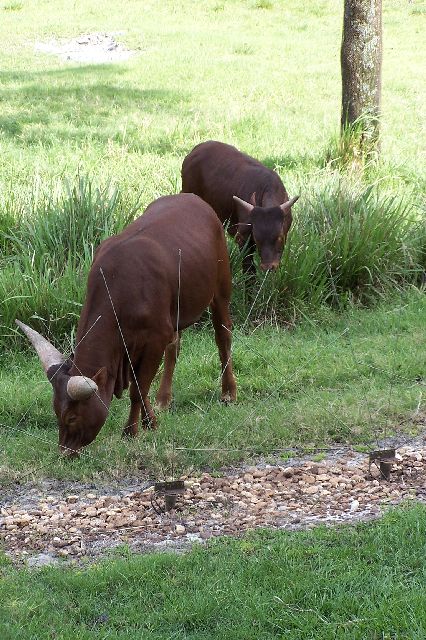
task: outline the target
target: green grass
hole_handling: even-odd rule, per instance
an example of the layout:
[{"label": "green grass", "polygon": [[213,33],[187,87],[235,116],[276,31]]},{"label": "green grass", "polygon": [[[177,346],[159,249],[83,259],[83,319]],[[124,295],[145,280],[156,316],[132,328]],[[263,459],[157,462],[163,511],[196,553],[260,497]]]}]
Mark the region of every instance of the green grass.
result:
[{"label": "green grass", "polygon": [[[48,476],[68,479],[114,477],[129,473],[162,477],[208,466],[215,468],[292,446],[322,446],[334,443],[367,443],[395,432],[415,433],[423,396],[426,300],[422,294],[414,290],[410,293],[375,310],[350,310],[338,317],[327,307],[323,308],[321,318],[307,320],[287,331],[273,326],[234,332],[234,362],[239,390],[238,403],[226,407],[219,403],[219,371],[218,358],[210,326],[185,332],[174,381],[174,404],[171,411],[159,414],[159,431],[141,433],[137,440],[130,442],[121,440],[121,429],[127,417],[129,402],[126,396],[113,402],[107,423],[96,440],[77,461],[60,461],[57,451],[57,430],[51,404],[51,389],[35,354],[9,352],[6,358],[7,366],[0,369],[1,422],[0,478],[3,483],[18,479]],[[209,447],[218,451],[195,451]]]},{"label": "green grass", "polygon": [[[196,4],[187,0],[151,0],[142,4],[136,0],[112,2],[107,11],[94,0],[74,4],[69,0],[46,2],[28,0],[18,3],[0,3],[0,36],[2,47],[0,142],[2,153],[0,192],[31,189],[33,179],[49,184],[58,177],[73,177],[78,170],[117,181],[126,195],[141,191],[144,205],[160,194],[171,191],[178,184],[181,159],[198,142],[212,137],[230,142],[261,159],[276,165],[292,193],[306,177],[315,184],[320,175],[334,170],[324,166],[325,152],[340,126],[340,72],[339,55],[343,8],[334,0],[319,0],[306,7],[294,0],[285,3],[253,0],[206,1]],[[424,94],[421,52],[425,22],[424,2],[413,2],[409,7],[391,0],[383,8],[384,35],[382,165],[371,172],[395,192],[416,190],[416,199],[424,199],[426,173],[424,156],[425,136],[422,112]],[[127,63],[115,65],[86,65],[65,62],[34,50],[32,43],[57,38],[71,38],[88,31],[123,31],[118,39],[138,53]]]},{"label": "green grass", "polygon": [[3,640],[50,640],[54,638],[81,640],[139,638],[190,640],[266,640],[278,638],[289,640],[369,640],[398,639],[423,640],[426,634],[425,546],[426,526],[425,506],[390,511],[384,519],[374,523],[336,529],[318,528],[313,531],[294,533],[258,531],[238,540],[221,539],[182,555],[166,553],[142,556],[125,553],[123,558],[115,557],[84,568],[51,568],[40,570],[16,570],[4,560],[0,569],[0,634]]},{"label": "green grass", "polygon": [[[425,370],[425,297],[416,287],[426,266],[426,185],[423,64],[422,55],[426,15],[423,2],[402,3],[390,0],[383,6],[384,46],[381,157],[354,157],[339,137],[342,4],[332,0],[316,0],[308,5],[294,0],[207,0],[197,3],[186,0],[119,0],[106,5],[92,0],[0,0],[0,156],[0,484],[52,476],[64,480],[139,475],[160,477],[270,455],[284,447],[351,443],[361,445],[393,432],[415,433],[422,425]],[[71,347],[94,247],[158,196],[179,191],[181,160],[196,143],[212,138],[232,143],[279,171],[290,194],[301,193],[281,270],[264,282],[247,326],[241,330],[248,311],[238,255],[230,242],[233,271],[234,356],[239,389],[239,402],[227,408],[219,404],[218,360],[210,327],[187,331],[174,382],[175,404],[159,418],[159,430],[127,443],[119,437],[129,407],[126,398],[113,402],[108,423],[81,459],[65,463],[56,452],[57,434],[49,387],[38,361],[12,323],[16,316],[28,321],[67,351]],[[213,639],[423,639],[426,634],[424,576],[426,510],[420,508],[390,513],[381,523],[333,531],[324,529],[295,535],[265,532],[209,545],[183,557],[159,555],[108,560],[88,568],[18,571],[0,558],[0,640],[163,638]],[[34,50],[34,42],[74,37],[91,31],[124,33],[117,38],[137,53],[128,63],[101,65],[66,63]],[[373,311],[356,307],[384,300]]]},{"label": "green grass", "polygon": [[[106,11],[92,0],[77,5],[65,0],[43,3],[29,0],[21,3],[1,3],[0,146],[3,167],[0,177],[0,348],[16,347],[13,321],[16,316],[29,319],[62,342],[74,329],[84,294],[84,282],[95,246],[158,196],[180,190],[180,162],[193,145],[210,137],[233,143],[280,172],[290,193],[301,192],[280,273],[264,285],[251,317],[282,321],[313,311],[326,302],[341,309],[351,302],[372,303],[387,290],[420,281],[426,260],[424,129],[421,111],[423,105],[420,50],[425,17],[412,11],[424,5],[416,3],[408,10],[393,0],[384,7],[385,51],[381,161],[352,159],[338,140],[340,113],[340,70],[338,57],[342,18],[334,0],[312,2],[308,11],[294,0],[286,3],[246,0],[193,2],[116,2]],[[123,31],[117,38],[138,53],[126,63],[99,65],[68,63],[34,50],[35,42],[72,37],[88,31]],[[234,318],[240,323],[247,315],[239,260],[232,245],[234,269]],[[404,73],[393,73],[403,59]]]}]

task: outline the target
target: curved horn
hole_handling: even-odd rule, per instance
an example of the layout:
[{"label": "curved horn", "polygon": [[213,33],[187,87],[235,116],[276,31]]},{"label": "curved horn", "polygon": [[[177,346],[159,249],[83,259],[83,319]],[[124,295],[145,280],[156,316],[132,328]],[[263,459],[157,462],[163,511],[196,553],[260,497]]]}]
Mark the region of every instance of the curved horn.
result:
[{"label": "curved horn", "polygon": [[52,365],[61,364],[65,359],[63,355],[47,340],[40,334],[18,320],[15,320],[16,323],[22,330],[28,338],[37,352],[43,367],[46,373]]},{"label": "curved horn", "polygon": [[284,212],[286,211],[299,199],[300,195],[298,195],[292,198],[288,201],[280,205],[281,210]]},{"label": "curved horn", "polygon": [[98,386],[92,379],[85,376],[77,375],[79,376],[71,376],[67,384],[67,393],[69,397],[73,400],[83,400],[87,399],[91,396],[98,391]]},{"label": "curved horn", "polygon": [[251,213],[254,207],[253,205],[234,195],[233,196],[234,201],[241,205],[248,213]]}]

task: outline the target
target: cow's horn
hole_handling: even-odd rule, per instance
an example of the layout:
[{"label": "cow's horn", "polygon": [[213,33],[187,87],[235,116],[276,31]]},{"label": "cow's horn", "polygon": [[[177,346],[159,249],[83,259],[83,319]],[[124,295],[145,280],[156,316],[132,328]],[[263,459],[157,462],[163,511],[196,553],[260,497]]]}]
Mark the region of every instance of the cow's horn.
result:
[{"label": "cow's horn", "polygon": [[69,397],[73,400],[83,400],[87,399],[91,396],[98,391],[98,387],[96,383],[90,378],[84,376],[78,375],[80,376],[71,376],[67,384],[67,393]]},{"label": "cow's horn", "polygon": [[235,201],[241,205],[244,209],[250,213],[253,209],[254,207],[253,205],[234,195],[233,197],[234,201]]},{"label": "cow's horn", "polygon": [[281,210],[284,212],[288,210],[299,198],[300,196],[298,195],[292,198],[288,201],[280,205]]},{"label": "cow's horn", "polygon": [[15,320],[16,324],[21,328],[28,338],[37,352],[43,367],[46,373],[52,365],[61,364],[65,359],[63,355],[47,340],[39,333],[18,320]]}]

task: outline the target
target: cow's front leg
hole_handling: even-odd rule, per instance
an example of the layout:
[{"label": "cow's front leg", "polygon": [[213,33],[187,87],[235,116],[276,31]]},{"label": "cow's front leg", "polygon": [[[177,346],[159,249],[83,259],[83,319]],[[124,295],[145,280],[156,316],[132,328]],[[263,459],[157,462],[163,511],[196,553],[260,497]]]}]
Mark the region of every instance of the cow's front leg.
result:
[{"label": "cow's front leg", "polygon": [[139,417],[140,415],[143,429],[155,429],[157,426],[156,418],[150,403],[148,395],[149,389],[161,362],[165,348],[170,339],[162,339],[158,339],[152,342],[144,348],[141,359],[136,370],[136,377],[137,383],[133,380],[130,390],[131,407],[128,420],[123,431],[124,435],[136,436],[138,432],[138,427]]},{"label": "cow's front leg", "polygon": [[177,359],[179,355],[181,332],[175,332],[173,341],[166,346],[164,358],[164,370],[156,397],[156,403],[160,409],[168,409],[172,399],[172,385],[173,375]]},{"label": "cow's front leg", "polygon": [[133,437],[137,435],[138,431],[138,425],[141,412],[141,396],[137,387],[134,381],[130,384],[129,394],[131,403],[129,417],[124,427],[123,432],[123,437]]}]

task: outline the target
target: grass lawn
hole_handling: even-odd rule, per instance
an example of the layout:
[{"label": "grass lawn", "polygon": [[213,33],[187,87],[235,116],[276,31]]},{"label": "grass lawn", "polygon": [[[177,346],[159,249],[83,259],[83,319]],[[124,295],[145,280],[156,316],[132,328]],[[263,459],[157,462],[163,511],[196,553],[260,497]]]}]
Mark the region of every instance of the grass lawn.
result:
[{"label": "grass lawn", "polygon": [[[55,178],[74,176],[78,170],[118,182],[131,199],[140,192],[144,206],[159,195],[180,189],[179,171],[183,156],[198,142],[211,138],[233,143],[269,165],[278,167],[291,194],[307,182],[317,183],[335,169],[333,165],[325,167],[326,150],[333,146],[340,120],[340,54],[342,3],[336,0],[317,0],[306,6],[296,0],[282,1],[230,0],[205,0],[199,4],[186,0],[123,0],[101,4],[93,0],[20,1],[0,0],[1,71],[0,76],[0,146],[2,157],[0,196],[13,192],[18,199],[33,191],[33,184],[50,189]],[[425,183],[424,53],[422,48],[426,17],[422,0],[406,3],[390,0],[384,4],[383,121],[383,165],[372,172],[394,191],[415,192],[415,202],[424,197]],[[96,65],[68,63],[34,50],[34,43],[73,37],[92,31],[120,33],[115,37],[138,54],[124,64]]]},{"label": "grass lawn", "polygon": [[[129,408],[128,397],[113,401],[108,421],[96,440],[79,459],[72,462],[58,460],[55,417],[51,405],[51,389],[38,360],[32,353],[8,353],[6,366],[0,369],[1,422],[0,482],[47,476],[74,479],[143,472],[161,477],[202,467],[216,467],[292,446],[322,446],[334,443],[369,443],[398,431],[414,434],[424,392],[426,337],[425,333],[426,301],[422,294],[415,291],[375,310],[351,310],[337,317],[329,310],[323,310],[322,319],[306,321],[291,329],[268,327],[234,332],[234,359],[239,391],[238,403],[224,407],[219,401],[219,363],[211,329],[189,330],[185,333],[174,381],[174,404],[172,410],[159,416],[159,429],[155,432],[143,432],[134,442],[122,441],[121,433]],[[199,448],[218,449],[211,451],[195,451]]]},{"label": "grass lawn", "polygon": [[110,559],[82,568],[51,568],[40,570],[16,570],[4,559],[0,565],[0,637],[4,640],[78,640],[139,638],[189,640],[266,640],[278,638],[289,640],[395,640],[423,640],[426,635],[426,579],[424,558],[426,550],[426,510],[423,505],[389,512],[384,519],[374,523],[336,529],[318,528],[311,531],[294,533],[259,531],[239,540],[225,539],[215,541],[181,556],[169,553],[135,556],[123,549]]}]

